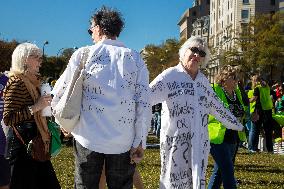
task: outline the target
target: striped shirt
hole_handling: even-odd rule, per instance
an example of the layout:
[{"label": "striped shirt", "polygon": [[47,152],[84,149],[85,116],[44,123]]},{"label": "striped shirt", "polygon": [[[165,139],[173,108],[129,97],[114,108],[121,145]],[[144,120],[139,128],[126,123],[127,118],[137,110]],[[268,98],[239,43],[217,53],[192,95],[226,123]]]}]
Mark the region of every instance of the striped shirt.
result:
[{"label": "striped shirt", "polygon": [[3,117],[4,123],[8,126],[14,126],[19,124],[24,121],[33,122],[34,122],[34,119],[29,110],[28,107],[29,106],[33,105],[34,103],[31,96],[28,91],[24,83],[19,77],[15,76],[11,76],[8,81],[6,87],[4,91],[4,112]]},{"label": "striped shirt", "polygon": [[4,107],[4,101],[2,96],[0,96],[0,120],[2,120]]}]

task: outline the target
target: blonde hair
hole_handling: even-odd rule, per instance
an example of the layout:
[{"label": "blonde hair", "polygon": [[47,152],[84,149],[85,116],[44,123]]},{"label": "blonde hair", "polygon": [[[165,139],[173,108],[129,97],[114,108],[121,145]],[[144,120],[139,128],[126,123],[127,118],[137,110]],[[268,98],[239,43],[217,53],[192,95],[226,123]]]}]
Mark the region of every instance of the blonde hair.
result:
[{"label": "blonde hair", "polygon": [[12,57],[12,62],[10,70],[11,75],[12,74],[21,74],[25,72],[26,68],[26,62],[28,57],[32,55],[37,55],[41,56],[42,54],[41,49],[36,46],[35,44],[29,43],[22,43],[17,46],[13,52]]},{"label": "blonde hair", "polygon": [[239,72],[239,68],[234,66],[228,65],[224,66],[220,69],[220,72],[216,75],[215,80],[217,84],[222,85],[223,85],[224,82],[231,76],[239,77],[238,76]]},{"label": "blonde hair", "polygon": [[210,57],[210,53],[207,44],[202,38],[193,36],[186,40],[185,42],[181,47],[179,51],[179,58],[181,62],[184,58],[184,54],[185,56],[186,51],[192,47],[201,46],[204,48],[204,52],[206,53],[206,57],[205,55],[204,60],[201,64],[201,67],[205,67],[209,61]]},{"label": "blonde hair", "polygon": [[252,89],[253,89],[259,84],[260,80],[261,80],[259,75],[253,75],[251,78],[252,85]]}]

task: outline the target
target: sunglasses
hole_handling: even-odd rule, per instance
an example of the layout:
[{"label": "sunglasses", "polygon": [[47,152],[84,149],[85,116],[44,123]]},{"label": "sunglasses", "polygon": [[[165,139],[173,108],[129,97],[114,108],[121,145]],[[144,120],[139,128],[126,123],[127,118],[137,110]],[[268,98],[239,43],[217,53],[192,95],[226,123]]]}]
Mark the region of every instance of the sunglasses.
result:
[{"label": "sunglasses", "polygon": [[91,35],[92,37],[93,31],[90,29],[86,30],[88,31],[89,35]]},{"label": "sunglasses", "polygon": [[194,54],[196,54],[194,53],[199,54],[200,57],[205,57],[206,56],[206,52],[205,52],[202,50],[200,50],[196,47],[191,47],[190,49]]}]

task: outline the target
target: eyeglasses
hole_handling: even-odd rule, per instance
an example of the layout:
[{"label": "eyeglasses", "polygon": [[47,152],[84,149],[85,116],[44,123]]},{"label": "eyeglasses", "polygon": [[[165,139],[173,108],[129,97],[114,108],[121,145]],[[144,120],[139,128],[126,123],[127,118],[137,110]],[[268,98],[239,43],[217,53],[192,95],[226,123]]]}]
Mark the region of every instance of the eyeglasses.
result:
[{"label": "eyeglasses", "polygon": [[91,35],[92,37],[93,31],[90,29],[86,30],[88,31],[89,35]]},{"label": "eyeglasses", "polygon": [[89,34],[90,35],[92,36],[93,32],[92,29],[98,25],[94,25],[90,27],[87,31]]},{"label": "eyeglasses", "polygon": [[200,54],[198,55],[201,57],[205,57],[206,56],[206,52],[204,52],[204,51],[199,49],[196,47],[191,47],[190,50],[194,53]]}]

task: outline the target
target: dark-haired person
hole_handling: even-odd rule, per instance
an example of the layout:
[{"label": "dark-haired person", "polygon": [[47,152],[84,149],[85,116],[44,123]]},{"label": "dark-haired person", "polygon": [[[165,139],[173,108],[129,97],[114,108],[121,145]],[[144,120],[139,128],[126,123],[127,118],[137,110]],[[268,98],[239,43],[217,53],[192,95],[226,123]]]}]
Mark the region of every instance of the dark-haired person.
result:
[{"label": "dark-haired person", "polygon": [[[8,161],[5,159],[4,154],[5,154],[6,138],[2,127],[0,123],[0,168],[0,189],[7,189],[9,188],[10,178],[10,167]],[[4,104],[3,93],[5,87],[8,80],[8,77],[4,74],[0,72],[0,122],[2,121],[3,115]]]},{"label": "dark-haired person", "polygon": [[271,95],[271,90],[268,84],[265,80],[265,79],[258,76],[258,80],[260,83],[254,90],[253,96],[254,97],[250,98],[250,102],[256,102],[255,106],[255,110],[259,117],[259,119],[255,121],[255,130],[254,135],[251,137],[253,146],[257,146],[259,138],[260,130],[262,127],[263,129],[265,134],[266,142],[266,147],[268,152],[273,153],[273,147],[272,136],[273,126],[272,121],[273,121],[272,117],[273,101]]},{"label": "dark-haired person", "polygon": [[135,163],[141,161],[146,144],[146,139],[147,131],[146,126],[150,125],[151,109],[148,95],[149,81],[148,71],[139,53],[128,48],[121,42],[117,40],[124,26],[124,22],[119,12],[113,9],[102,7],[92,16],[90,29],[88,31],[96,45],[78,49],[72,56],[66,69],[57,82],[52,93],[55,95],[51,106],[56,105],[67,84],[73,76],[73,72],[80,62],[82,55],[88,48],[89,52],[84,71],[83,92],[80,120],[72,132],[74,137],[75,163],[75,189],[82,189],[99,188],[99,183],[104,163],[105,161],[105,171],[108,188],[120,188],[129,189],[133,187],[133,176],[135,169]]}]

